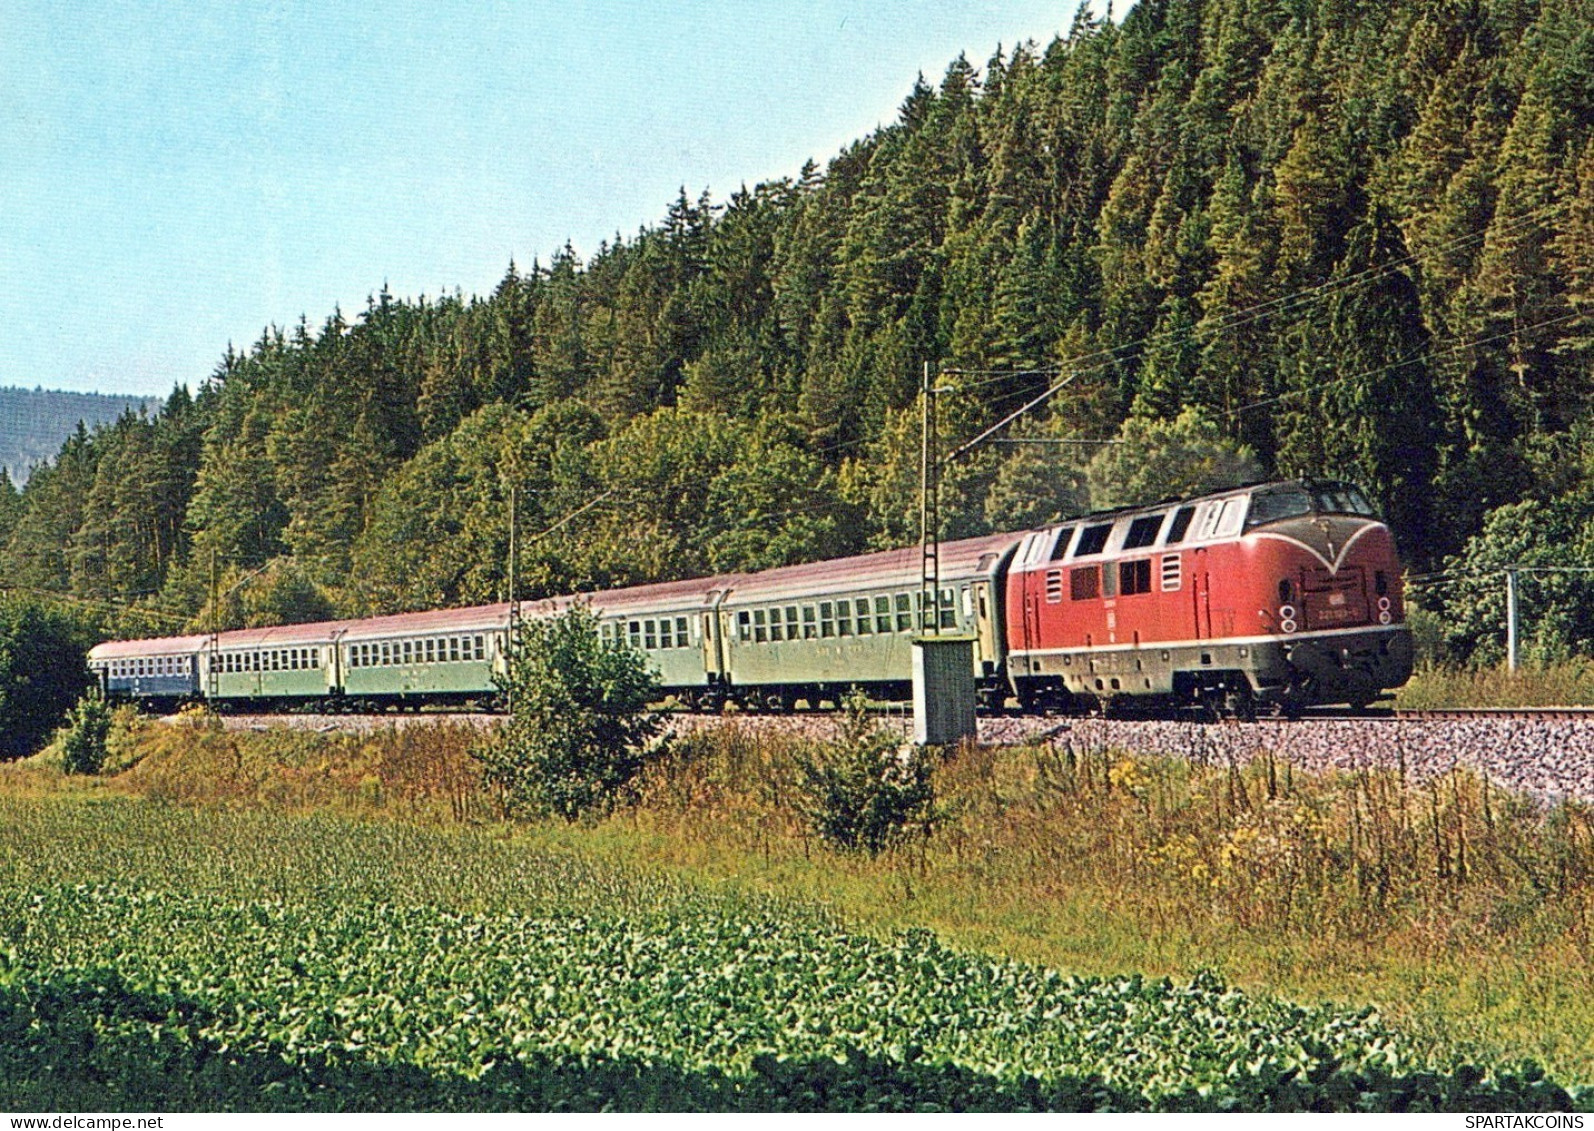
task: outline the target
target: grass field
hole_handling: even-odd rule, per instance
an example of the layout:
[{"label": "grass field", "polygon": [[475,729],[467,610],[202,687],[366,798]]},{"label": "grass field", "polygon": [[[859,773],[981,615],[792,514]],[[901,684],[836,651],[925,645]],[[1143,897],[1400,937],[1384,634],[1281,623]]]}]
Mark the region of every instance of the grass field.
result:
[{"label": "grass field", "polygon": [[[1280,766],[1239,773],[1116,759],[1068,765],[1041,751],[965,751],[937,771],[947,819],[930,839],[879,859],[832,855],[807,836],[791,802],[790,748],[745,733],[682,748],[648,780],[642,804],[597,824],[501,826],[474,780],[467,735],[446,728],[353,738],[143,727],[119,734],[116,775],[64,780],[39,763],[0,770],[0,1108],[633,1108],[778,1109],[1560,1107],[1572,1099],[1558,1085],[1590,1081],[1589,971],[1578,814],[1547,818],[1458,779],[1443,798],[1386,781],[1305,781]],[[1489,870],[1512,854],[1550,891]],[[1553,1084],[1521,1059],[1547,1062]]]},{"label": "grass field", "polygon": [[1403,709],[1550,707],[1594,706],[1594,667],[1584,663],[1566,663],[1546,666],[1526,666],[1513,673],[1501,668],[1472,670],[1420,665],[1408,683],[1397,692],[1396,705]]}]

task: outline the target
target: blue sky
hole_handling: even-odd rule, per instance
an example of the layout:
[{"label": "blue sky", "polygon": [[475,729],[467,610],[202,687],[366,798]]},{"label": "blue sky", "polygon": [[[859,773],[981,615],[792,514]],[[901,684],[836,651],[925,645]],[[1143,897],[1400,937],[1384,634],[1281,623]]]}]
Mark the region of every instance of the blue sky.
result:
[{"label": "blue sky", "polygon": [[0,384],[161,395],[180,382],[197,387],[231,342],[247,347],[268,323],[322,322],[338,304],[352,316],[385,281],[396,295],[489,292],[509,263],[545,259],[568,239],[585,256],[604,238],[657,222],[681,186],[722,199],[740,185],[796,173],[806,158],[825,159],[893,116],[919,71],[935,82],[960,50],[979,67],[1000,43],[1047,42],[1070,24],[1075,0],[804,0],[800,3],[393,0],[387,4],[278,0],[254,4],[8,1],[0,7]]}]

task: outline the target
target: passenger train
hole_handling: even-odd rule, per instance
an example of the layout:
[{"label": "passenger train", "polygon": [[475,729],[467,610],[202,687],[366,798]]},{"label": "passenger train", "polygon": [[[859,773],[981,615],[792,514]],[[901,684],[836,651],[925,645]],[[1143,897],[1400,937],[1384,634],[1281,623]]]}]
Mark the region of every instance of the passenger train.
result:
[{"label": "passenger train", "polygon": [[512,615],[544,618],[581,603],[592,611],[605,640],[623,640],[647,655],[669,696],[688,709],[717,709],[728,702],[772,710],[834,702],[854,687],[878,698],[905,698],[911,686],[912,641],[930,630],[970,638],[981,707],[1065,712],[1199,709],[1235,715],[1337,704],[1360,709],[1407,680],[1412,669],[1412,637],[1405,623],[1401,569],[1391,534],[1359,489],[1336,481],[1293,480],[1251,485],[1194,498],[1091,514],[1037,530],[943,543],[938,550],[940,587],[931,609],[920,612],[920,554],[917,547],[810,564],[508,604],[97,645],[88,660],[107,696],[159,706],[200,698],[222,709],[379,709],[491,703],[507,661]]}]

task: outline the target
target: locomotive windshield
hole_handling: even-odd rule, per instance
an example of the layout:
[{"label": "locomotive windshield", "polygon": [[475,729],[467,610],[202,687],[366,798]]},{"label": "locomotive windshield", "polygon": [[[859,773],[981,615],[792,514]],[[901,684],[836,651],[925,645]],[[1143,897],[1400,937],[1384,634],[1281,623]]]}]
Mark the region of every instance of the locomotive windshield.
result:
[{"label": "locomotive windshield", "polygon": [[1251,527],[1313,513],[1344,514],[1376,518],[1377,513],[1359,489],[1343,484],[1324,483],[1311,488],[1301,485],[1283,486],[1256,492],[1252,497],[1247,526]]}]

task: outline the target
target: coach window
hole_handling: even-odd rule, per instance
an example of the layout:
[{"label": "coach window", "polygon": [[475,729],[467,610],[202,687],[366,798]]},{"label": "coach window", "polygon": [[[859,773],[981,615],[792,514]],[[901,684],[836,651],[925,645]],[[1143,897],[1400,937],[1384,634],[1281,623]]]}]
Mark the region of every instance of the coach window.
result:
[{"label": "coach window", "polygon": [[1074,568],[1070,572],[1070,594],[1073,601],[1096,599],[1099,595],[1099,567],[1091,566]]},{"label": "coach window", "polygon": [[751,641],[751,613],[746,610],[741,610],[737,614],[738,639],[743,642]]},{"label": "coach window", "polygon": [[1073,556],[1077,558],[1101,553],[1104,549],[1112,529],[1111,522],[1082,528]]},{"label": "coach window", "polygon": [[898,593],[894,597],[895,607],[896,631],[900,633],[911,632],[913,627],[912,604],[910,595],[906,593]]},{"label": "coach window", "polygon": [[868,598],[857,598],[853,601],[855,616],[855,630],[858,635],[868,635],[873,633],[873,626],[870,614],[870,603]]},{"label": "coach window", "polygon": [[483,635],[477,635],[473,638],[474,644],[474,659],[480,661],[486,659],[485,650],[485,639]]},{"label": "coach window", "polygon": [[683,648],[688,646],[688,621],[686,617],[675,617],[675,626],[676,646]]},{"label": "coach window", "polygon": [[875,619],[875,629],[878,634],[890,634],[893,630],[893,621],[891,613],[891,598],[887,595],[877,595],[873,600]]},{"label": "coach window", "polygon": [[786,635],[787,640],[799,640],[799,629],[798,625],[799,615],[797,606],[787,606],[785,609]]},{"label": "coach window", "polygon": [[1125,596],[1151,592],[1150,558],[1118,563],[1119,587],[1120,593]]},{"label": "coach window", "polygon": [[763,609],[755,609],[753,612],[754,642],[767,642],[769,637],[767,622],[767,612]]},{"label": "coach window", "polygon": [[1170,546],[1183,541],[1197,510],[1193,505],[1180,508],[1176,511],[1164,544]]},{"label": "coach window", "polygon": [[1166,513],[1135,518],[1131,523],[1124,542],[1124,550],[1135,549],[1152,545],[1156,540]]},{"label": "coach window", "polygon": [[853,635],[852,620],[852,606],[850,600],[843,599],[836,602],[837,620],[837,634],[841,637],[849,637]]},{"label": "coach window", "polygon": [[819,606],[820,622],[820,638],[832,638],[835,634],[834,611],[834,603],[829,601],[822,601]]},{"label": "coach window", "polygon": [[391,650],[391,643],[385,641],[380,643],[380,661],[379,666],[388,666],[392,663]]},{"label": "coach window", "polygon": [[656,621],[649,619],[643,622],[644,637],[643,650],[651,651],[656,650],[658,646],[656,634]]},{"label": "coach window", "polygon": [[640,648],[642,639],[642,629],[641,622],[637,620],[630,620],[627,625],[627,639],[630,646],[634,648]]},{"label": "coach window", "polygon": [[814,605],[804,605],[802,609],[802,631],[803,639],[807,640],[816,639],[818,634],[817,621],[817,611]]},{"label": "coach window", "polygon": [[940,590],[940,628],[947,629],[956,627],[956,611],[954,590],[950,588]]},{"label": "coach window", "polygon": [[784,633],[781,611],[778,607],[768,610],[769,639],[776,642],[783,641]]},{"label": "coach window", "polygon": [[[460,661],[460,643],[458,637],[451,637],[448,642],[449,648],[449,662],[456,662]],[[605,624],[605,639],[609,641],[613,640],[613,624]]]}]

